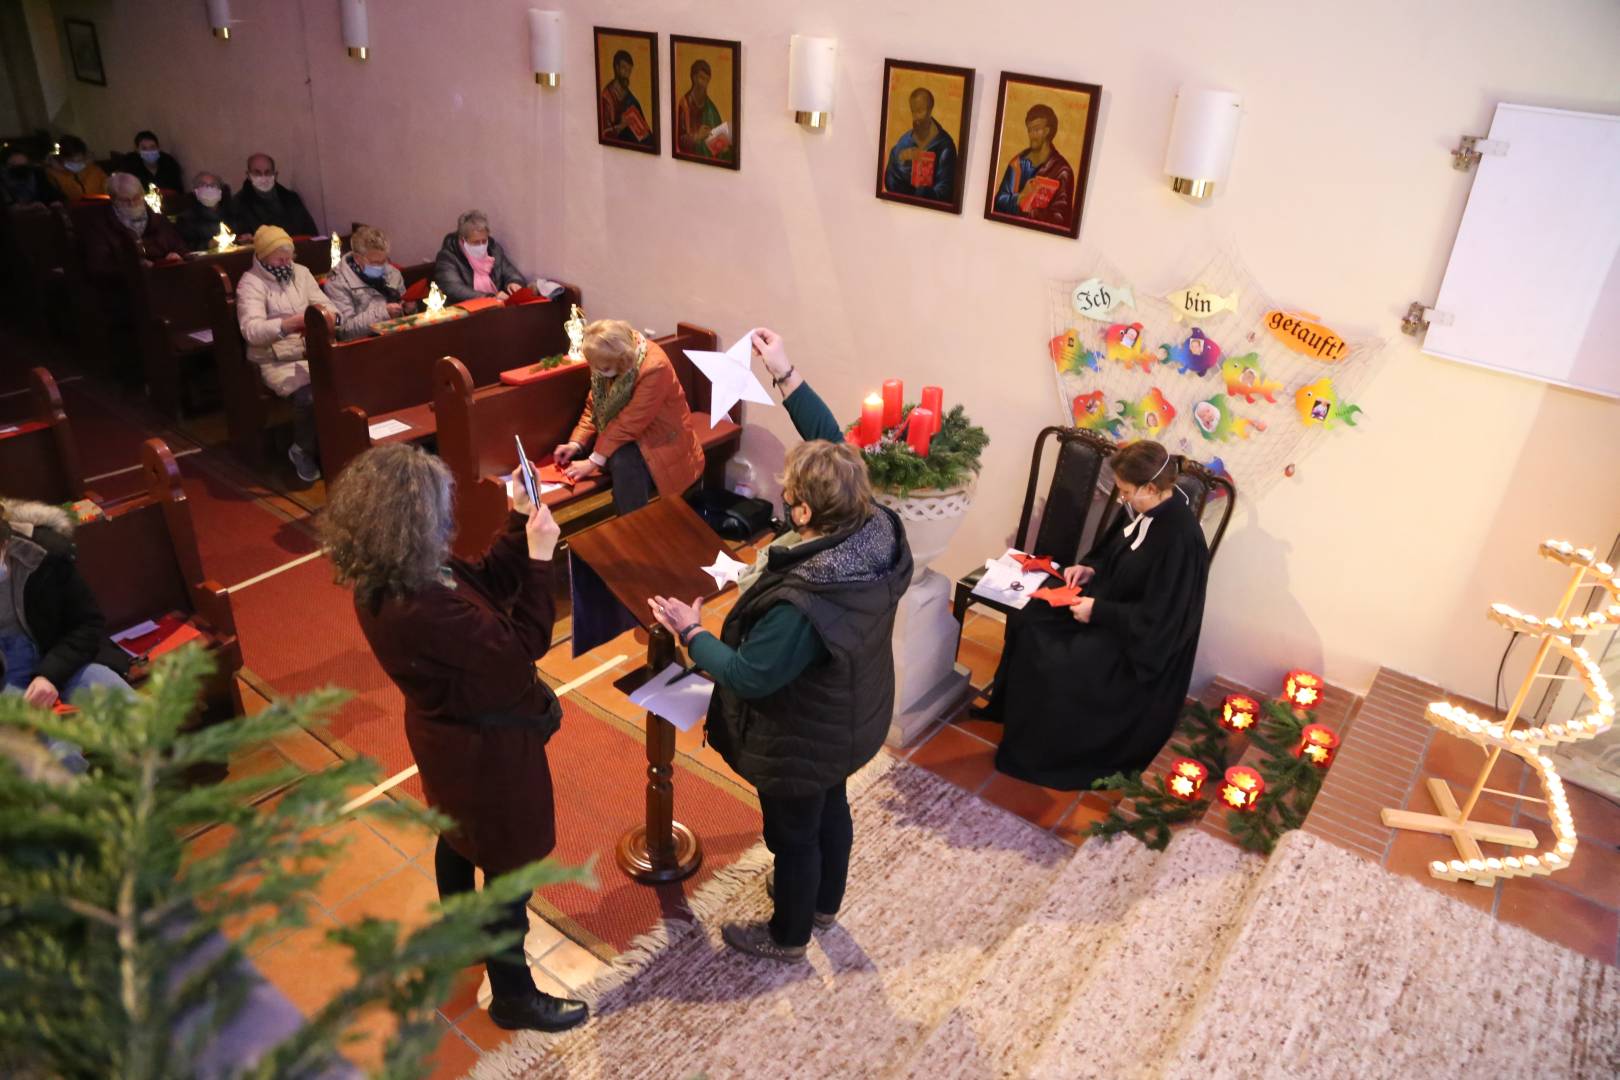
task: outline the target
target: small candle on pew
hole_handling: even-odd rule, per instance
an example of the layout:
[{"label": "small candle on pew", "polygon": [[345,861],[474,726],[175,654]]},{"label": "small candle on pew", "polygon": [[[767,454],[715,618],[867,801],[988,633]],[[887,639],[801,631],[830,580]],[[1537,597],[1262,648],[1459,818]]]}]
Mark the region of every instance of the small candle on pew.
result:
[{"label": "small candle on pew", "polygon": [[942,409],[943,392],[942,388],[937,386],[924,386],[921,392],[921,407],[931,411],[933,415],[933,434],[938,434],[942,427],[943,407]]},{"label": "small candle on pew", "polygon": [[903,382],[897,379],[884,380],[882,387],[882,425],[886,430],[900,425],[903,409]]},{"label": "small candle on pew", "polygon": [[860,420],[857,431],[858,442],[863,446],[871,446],[877,443],[881,437],[884,400],[878,393],[871,393],[863,401]]},{"label": "small candle on pew", "polygon": [[908,444],[919,456],[928,457],[930,445],[934,430],[934,413],[930,410],[919,406],[913,409],[909,415],[909,422],[907,438]]}]

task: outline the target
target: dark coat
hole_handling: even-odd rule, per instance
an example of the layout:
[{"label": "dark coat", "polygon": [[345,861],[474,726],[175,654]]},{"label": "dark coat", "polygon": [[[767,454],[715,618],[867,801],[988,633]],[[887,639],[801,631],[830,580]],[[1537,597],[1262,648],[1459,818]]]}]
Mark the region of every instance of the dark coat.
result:
[{"label": "dark coat", "polygon": [[60,192],[49,180],[45,170],[36,165],[30,164],[16,167],[17,172],[12,174],[9,167],[0,166],[7,171],[0,178],[0,206],[61,203],[62,198]]},{"label": "dark coat", "polygon": [[789,799],[814,795],[845,780],[875,756],[886,738],[892,719],[895,686],[892,639],[897,604],[911,581],[913,561],[899,516],[879,505],[865,524],[853,530],[786,548],[771,548],[763,574],[742,594],[726,619],[720,637],[734,649],[774,604],[790,603],[810,621],[828,653],[776,693],[746,701],[717,684],[708,715],[708,736],[728,764],[764,796]]},{"label": "dark coat", "polygon": [[[445,237],[435,261],[433,276],[449,302],[453,303],[491,294],[475,292],[472,286],[473,271],[462,249],[458,233],[452,232]],[[489,241],[488,253],[495,261],[490,277],[498,289],[514,284],[525,284],[527,279],[523,272],[509,259],[504,249],[492,236]]]},{"label": "dark coat", "polygon": [[226,224],[235,235],[252,230],[244,230],[239,223],[234,200],[230,192],[222,188],[221,201],[211,208],[203,206],[193,195],[189,196],[184,207],[177,216],[175,223],[190,251],[204,251],[210,249],[222,223]]},{"label": "dark coat", "polygon": [[176,158],[165,151],[160,151],[160,157],[155,167],[149,169],[137,151],[126,154],[119,162],[119,169],[136,177],[145,188],[154,183],[161,189],[177,193],[185,190],[183,172]]},{"label": "dark coat", "polygon": [[171,253],[183,255],[190,250],[177,228],[163,214],[148,212],[146,228],[139,238],[119,221],[115,208],[109,204],[102,209],[81,218],[80,238],[83,247],[86,268],[93,277],[104,279],[121,279],[127,266],[137,257],[156,263]]},{"label": "dark coat", "polygon": [[298,193],[277,183],[269,193],[260,193],[247,179],[234,198],[234,222],[239,233],[252,234],[261,225],[274,225],[282,228],[294,237],[318,235],[318,227]]},{"label": "dark coat", "polygon": [[446,838],[458,852],[489,874],[501,874],[547,856],[555,846],[554,794],[544,745],[560,725],[561,707],[533,665],[549,649],[555,615],[551,591],[552,565],[529,559],[521,516],[513,514],[507,530],[478,561],[451,559],[449,567],[455,585],[435,584],[407,595],[355,601],[359,624],[378,661],[405,697],[405,731],[429,804],[459,823]]},{"label": "dark coat", "polygon": [[77,569],[71,519],[63,510],[43,504],[21,502],[5,504],[4,515],[11,521],[32,524],[32,536],[14,535],[3,551],[11,570],[4,585],[11,590],[13,603],[29,636],[33,639],[40,657],[36,674],[49,680],[60,690],[73,675],[90,663],[99,662],[123,675],[128,673],[132,658],[107,638],[105,620],[91,591]]}]

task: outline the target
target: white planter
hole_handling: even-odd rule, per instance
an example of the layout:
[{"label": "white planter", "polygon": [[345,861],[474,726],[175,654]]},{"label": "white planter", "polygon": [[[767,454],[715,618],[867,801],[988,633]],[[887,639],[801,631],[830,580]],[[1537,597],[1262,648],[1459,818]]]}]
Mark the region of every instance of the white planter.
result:
[{"label": "white planter", "polygon": [[914,562],[913,583],[919,581],[933,560],[944,552],[972,502],[974,493],[973,486],[969,485],[943,490],[915,490],[905,497],[893,492],[877,491],[876,498],[879,503],[895,511],[904,523]]}]

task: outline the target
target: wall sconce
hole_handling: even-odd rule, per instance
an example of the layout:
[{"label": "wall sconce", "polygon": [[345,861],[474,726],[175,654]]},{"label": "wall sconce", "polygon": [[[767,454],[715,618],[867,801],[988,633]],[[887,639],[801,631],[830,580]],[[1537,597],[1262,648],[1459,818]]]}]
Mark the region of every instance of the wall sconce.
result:
[{"label": "wall sconce", "polygon": [[364,61],[368,58],[369,45],[368,22],[365,0],[341,0],[341,17],[343,41],[349,57]]},{"label": "wall sconce", "polygon": [[207,15],[212,34],[222,40],[230,40],[230,17],[229,0],[207,0]]},{"label": "wall sconce", "polygon": [[836,61],[837,41],[833,38],[793,35],[790,40],[789,107],[794,111],[796,123],[813,130],[825,129],[830,116],[836,79]]},{"label": "wall sconce", "polygon": [[1242,99],[1238,94],[1224,91],[1183,87],[1178,91],[1163,171],[1171,177],[1171,187],[1175,192],[1197,200],[1208,199],[1217,185],[1226,183],[1241,116]]},{"label": "wall sconce", "polygon": [[562,12],[530,9],[528,15],[531,38],[531,66],[536,84],[553,88],[558,87],[563,66],[562,45]]}]

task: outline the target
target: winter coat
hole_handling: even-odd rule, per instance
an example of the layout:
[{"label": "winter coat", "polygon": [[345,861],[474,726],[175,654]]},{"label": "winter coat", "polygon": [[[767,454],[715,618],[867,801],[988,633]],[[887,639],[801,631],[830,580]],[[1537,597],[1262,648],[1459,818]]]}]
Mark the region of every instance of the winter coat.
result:
[{"label": "winter coat", "polygon": [[139,238],[122,223],[115,208],[109,204],[81,217],[79,235],[87,271],[96,278],[124,280],[125,268],[138,258],[157,263],[170,254],[184,255],[189,250],[183,236],[162,214],[148,211],[146,225]]},{"label": "winter coat", "polygon": [[735,649],[774,604],[790,603],[809,620],[829,654],[779,690],[767,696],[745,700],[717,684],[706,721],[709,739],[730,766],[764,796],[783,798],[809,797],[845,780],[875,756],[886,738],[892,718],[895,686],[892,637],[898,602],[909,584],[914,564],[901,521],[893,511],[877,505],[866,522],[852,530],[785,548],[770,548],[763,572],[739,598],[722,625],[721,641]]},{"label": "winter coat", "polygon": [[32,638],[40,656],[36,674],[47,679],[60,690],[82,667],[98,661],[124,676],[129,670],[132,658],[107,638],[105,620],[93,595],[76,567],[72,516],[56,506],[26,501],[0,501],[0,512],[10,524],[13,534],[3,550],[9,573],[4,583],[26,633]]},{"label": "winter coat", "polygon": [[155,183],[159,189],[177,193],[184,190],[183,170],[175,157],[161,150],[157,164],[149,169],[138,151],[125,154],[119,163],[119,169],[132,175],[141,182],[143,189],[148,189],[150,185]]},{"label": "winter coat", "polygon": [[[491,294],[474,291],[472,284],[474,277],[471,265],[462,249],[458,233],[452,232],[445,237],[435,261],[433,277],[450,304]],[[509,258],[501,245],[491,236],[487,253],[495,260],[490,276],[498,290],[513,284],[527,284],[528,278]]]},{"label": "winter coat", "polygon": [[[392,317],[387,308],[389,301],[356,270],[351,257],[344,257],[328,274],[322,286],[340,320],[338,335],[340,340],[349,340],[367,335],[372,324]],[[401,271],[391,264],[384,264],[386,271],[384,282],[399,297],[405,288]]]},{"label": "winter coat", "polygon": [[368,602],[356,596],[355,608],[360,627],[381,666],[405,697],[405,731],[429,804],[458,823],[447,839],[455,850],[492,876],[548,856],[555,843],[554,807],[546,744],[561,722],[561,706],[533,665],[550,647],[555,615],[552,588],[553,563],[529,559],[522,515],[511,514],[506,529],[479,561],[449,559],[450,584],[436,583],[402,596],[385,595]]},{"label": "winter coat", "polygon": [[270,193],[260,193],[247,179],[234,198],[234,221],[239,233],[253,234],[261,225],[274,225],[282,228],[294,238],[315,236],[319,231],[315,222],[298,193],[276,182]]},{"label": "winter coat", "polygon": [[304,313],[309,305],[316,305],[332,310],[332,302],[318,286],[312,273],[301,264],[292,264],[294,275],[291,282],[281,285],[255,258],[238,284],[236,294],[239,326],[247,346],[246,357],[259,367],[261,377],[269,391],[281,397],[289,397],[309,382],[304,333],[283,334],[280,323],[287,316]]},{"label": "winter coat", "polygon": [[203,206],[193,195],[188,198],[186,204],[177,216],[175,223],[190,251],[207,251],[212,249],[222,223],[228,227],[234,236],[243,234],[236,219],[234,199],[228,191],[222,189],[222,199],[212,208]]},{"label": "winter coat", "polygon": [[93,162],[87,162],[82,170],[75,173],[57,164],[47,166],[47,175],[66,201],[73,202],[92,196],[105,195],[108,175],[101,167]]},{"label": "winter coat", "polygon": [[690,422],[690,413],[685,395],[666,353],[656,344],[648,340],[646,354],[638,372],[631,398],[605,427],[598,431],[593,414],[593,401],[588,395],[584,411],[569,440],[607,459],[627,443],[636,443],[640,449],[659,493],[666,497],[678,497],[701,477],[704,464],[703,451]]}]

